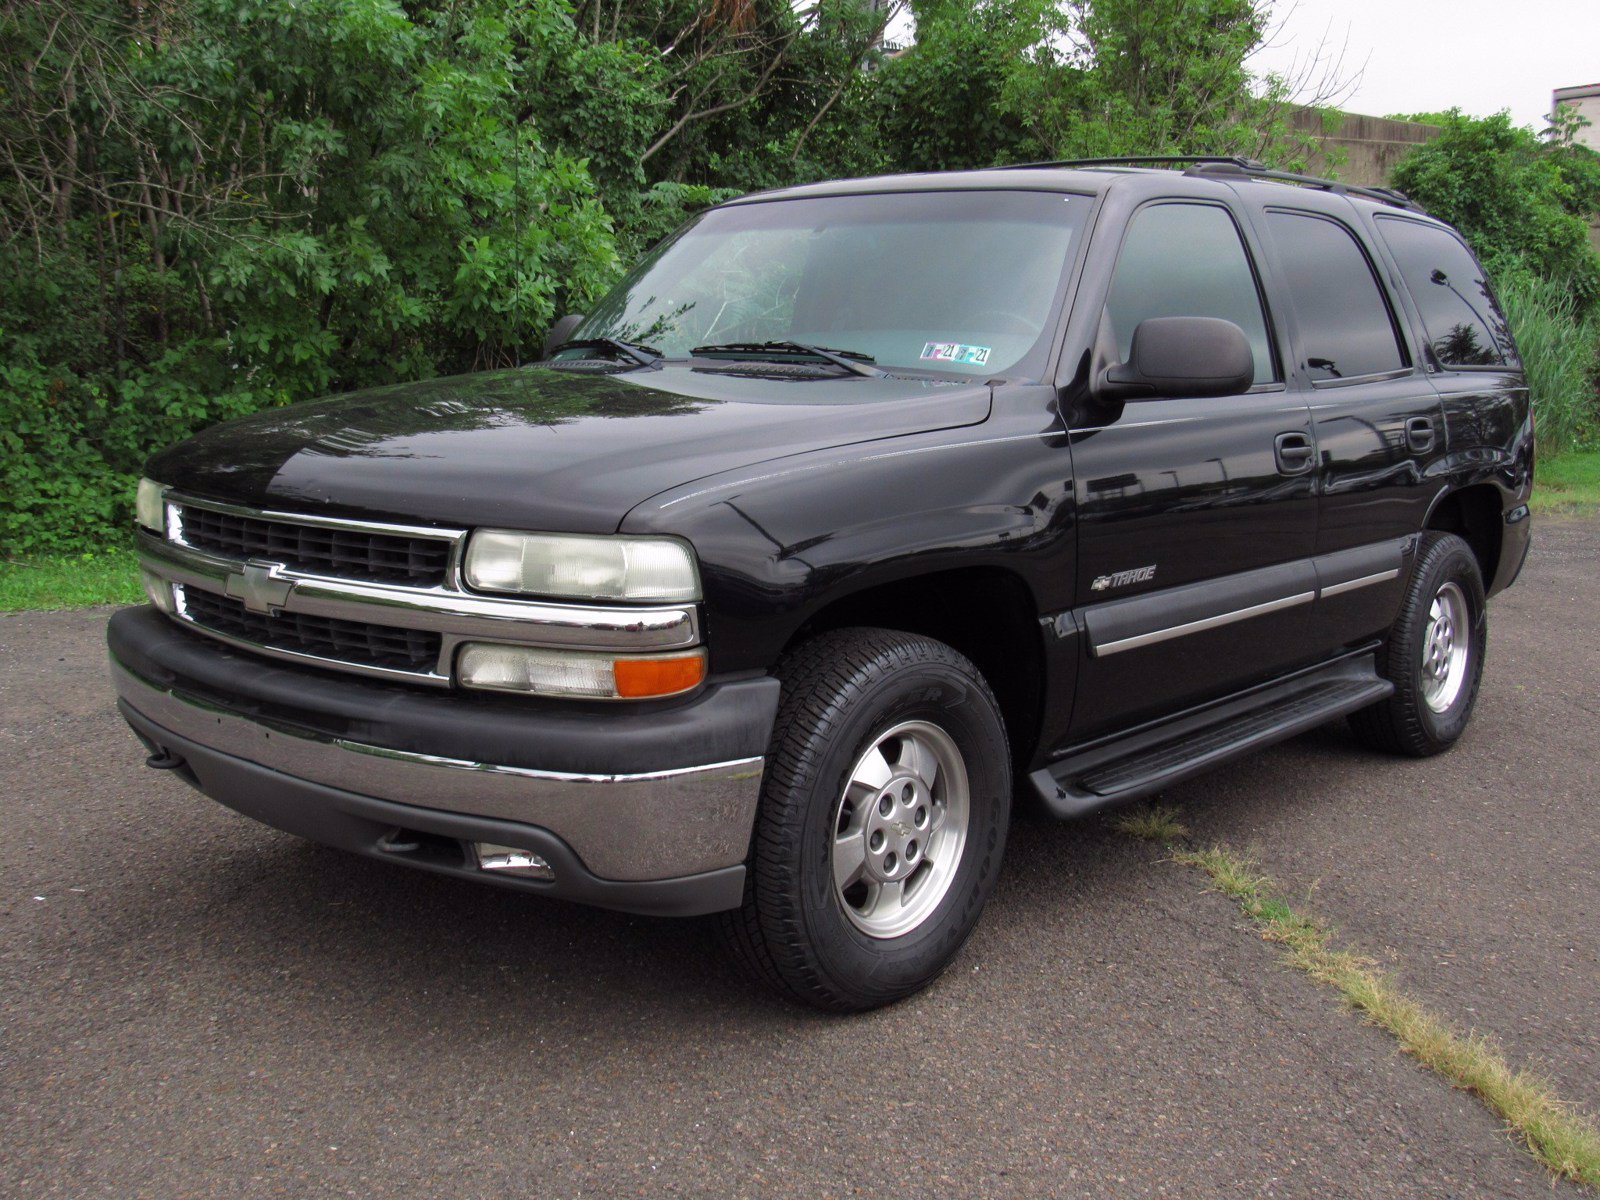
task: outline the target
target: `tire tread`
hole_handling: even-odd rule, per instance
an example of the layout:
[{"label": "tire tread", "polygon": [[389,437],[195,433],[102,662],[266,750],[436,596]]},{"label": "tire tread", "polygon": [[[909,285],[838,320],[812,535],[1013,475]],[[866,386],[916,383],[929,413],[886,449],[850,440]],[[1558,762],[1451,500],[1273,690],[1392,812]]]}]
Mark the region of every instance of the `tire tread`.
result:
[{"label": "tire tread", "polygon": [[800,825],[822,753],[852,699],[859,697],[877,677],[921,664],[937,663],[960,670],[977,686],[998,715],[998,704],[986,682],[967,659],[945,644],[925,637],[885,629],[858,627],[825,632],[795,647],[774,670],[783,687],[768,756],[742,907],[718,915],[718,931],[737,964],[755,981],[801,1003],[834,1012],[856,1011],[892,1000],[901,992],[868,997],[832,978],[810,947],[795,897],[799,894],[798,865],[792,852],[792,830]]},{"label": "tire tread", "polygon": [[[1471,581],[1468,597],[1476,621],[1484,621],[1484,593],[1476,559],[1467,543],[1453,533],[1425,532],[1418,546],[1412,576],[1390,635],[1377,656],[1378,673],[1395,684],[1395,692],[1384,700],[1351,714],[1347,721],[1359,740],[1370,748],[1391,754],[1425,757],[1447,750],[1456,738],[1442,740],[1425,724],[1424,705],[1415,685],[1414,667],[1419,649],[1417,644],[1435,588],[1426,584],[1450,557],[1457,558]],[[1473,665],[1466,705],[1469,714],[1481,681],[1482,655],[1480,642]]]}]

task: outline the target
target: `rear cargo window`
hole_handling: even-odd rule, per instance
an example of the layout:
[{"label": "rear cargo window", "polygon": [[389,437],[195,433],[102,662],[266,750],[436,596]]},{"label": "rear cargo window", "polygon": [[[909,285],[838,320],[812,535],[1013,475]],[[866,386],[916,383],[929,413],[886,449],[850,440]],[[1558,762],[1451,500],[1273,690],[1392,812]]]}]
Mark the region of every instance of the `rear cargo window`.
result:
[{"label": "rear cargo window", "polygon": [[1371,264],[1354,235],[1338,222],[1310,214],[1277,210],[1267,216],[1298,322],[1301,341],[1313,381],[1319,381],[1369,376],[1403,369],[1407,364],[1390,309]]},{"label": "rear cargo window", "polygon": [[1416,302],[1433,351],[1443,367],[1499,366],[1515,358],[1506,322],[1485,275],[1465,245],[1456,236],[1443,229],[1404,219],[1379,218],[1378,225],[1386,245],[1397,260],[1405,285]]}]

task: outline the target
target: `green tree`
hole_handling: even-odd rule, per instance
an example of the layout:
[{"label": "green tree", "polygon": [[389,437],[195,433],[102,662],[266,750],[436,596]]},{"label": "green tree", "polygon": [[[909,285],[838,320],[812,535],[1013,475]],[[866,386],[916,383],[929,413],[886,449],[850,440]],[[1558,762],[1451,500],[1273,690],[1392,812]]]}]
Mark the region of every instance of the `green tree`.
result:
[{"label": "green tree", "polygon": [[917,5],[917,42],[905,55],[888,62],[874,75],[870,92],[863,100],[863,114],[875,127],[885,169],[905,171],[971,169],[1013,162],[1038,155],[1025,121],[1005,102],[1009,85],[1030,51],[1047,33],[1054,4],[1040,0],[989,0],[978,4],[939,3]]},{"label": "green tree", "polygon": [[1021,119],[1046,157],[1184,154],[1234,154],[1265,159],[1282,168],[1302,166],[1310,144],[1289,125],[1292,85],[1279,76],[1255,77],[1246,63],[1268,34],[1271,0],[1069,0],[1055,9],[1052,33],[1009,78],[1003,104]]}]

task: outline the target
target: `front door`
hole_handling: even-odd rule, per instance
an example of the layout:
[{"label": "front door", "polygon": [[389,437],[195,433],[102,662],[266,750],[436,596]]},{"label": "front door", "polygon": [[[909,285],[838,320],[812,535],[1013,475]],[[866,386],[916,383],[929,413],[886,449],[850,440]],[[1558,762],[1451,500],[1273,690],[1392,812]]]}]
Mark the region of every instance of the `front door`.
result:
[{"label": "front door", "polygon": [[1302,658],[1315,585],[1310,562],[1316,533],[1315,444],[1305,396],[1289,392],[1251,249],[1230,209],[1216,203],[1161,201],[1141,207],[1131,218],[1102,302],[1101,355],[1125,362],[1135,326],[1151,317],[1200,316],[1228,319],[1243,329],[1255,353],[1255,383],[1239,395],[1195,399],[1153,398],[1107,405],[1081,399],[1073,405],[1070,430],[1079,524],[1077,597],[1086,646],[1069,743],[1079,743],[1267,679]]}]

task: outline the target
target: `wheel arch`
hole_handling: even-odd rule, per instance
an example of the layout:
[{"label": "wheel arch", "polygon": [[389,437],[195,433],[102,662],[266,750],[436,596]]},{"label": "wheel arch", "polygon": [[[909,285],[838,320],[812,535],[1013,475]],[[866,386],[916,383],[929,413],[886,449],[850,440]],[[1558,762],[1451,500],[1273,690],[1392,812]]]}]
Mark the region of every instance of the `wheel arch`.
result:
[{"label": "wheel arch", "polygon": [[1502,491],[1492,483],[1482,482],[1447,490],[1434,500],[1424,524],[1424,529],[1455,534],[1465,541],[1477,560],[1485,589],[1493,588],[1500,567],[1504,536],[1504,503]]},{"label": "wheel arch", "polygon": [[1015,768],[1020,770],[1029,762],[1037,745],[1046,689],[1044,641],[1033,591],[1023,577],[1004,568],[978,566],[948,569],[877,583],[829,600],[794,631],[784,649],[785,653],[805,640],[831,630],[852,627],[876,627],[925,636],[944,643],[970,659],[989,684],[999,702]]}]

